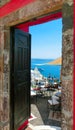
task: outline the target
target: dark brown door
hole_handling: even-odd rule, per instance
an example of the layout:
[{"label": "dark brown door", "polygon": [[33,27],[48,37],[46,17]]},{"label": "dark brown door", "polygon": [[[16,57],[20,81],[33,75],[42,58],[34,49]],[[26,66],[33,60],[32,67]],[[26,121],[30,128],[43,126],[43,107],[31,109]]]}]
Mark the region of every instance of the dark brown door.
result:
[{"label": "dark brown door", "polygon": [[18,29],[11,29],[11,58],[10,56],[11,60],[11,71],[10,75],[11,79],[10,99],[11,111],[11,130],[14,129],[12,130],[17,130],[17,128],[29,118],[30,114],[30,62],[31,64],[30,59],[31,50],[30,52],[31,46],[31,38],[30,34],[24,32]]}]

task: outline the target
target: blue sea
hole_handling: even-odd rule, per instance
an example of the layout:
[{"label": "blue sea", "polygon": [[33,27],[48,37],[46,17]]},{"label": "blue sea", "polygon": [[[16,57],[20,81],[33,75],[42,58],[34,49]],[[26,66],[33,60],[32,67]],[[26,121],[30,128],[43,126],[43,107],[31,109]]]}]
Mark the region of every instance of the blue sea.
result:
[{"label": "blue sea", "polygon": [[50,75],[52,77],[56,77],[54,78],[60,79],[61,67],[61,65],[46,65],[46,63],[47,63],[53,60],[54,59],[31,59],[31,69],[35,69],[33,68],[37,67],[43,76],[48,77]]}]

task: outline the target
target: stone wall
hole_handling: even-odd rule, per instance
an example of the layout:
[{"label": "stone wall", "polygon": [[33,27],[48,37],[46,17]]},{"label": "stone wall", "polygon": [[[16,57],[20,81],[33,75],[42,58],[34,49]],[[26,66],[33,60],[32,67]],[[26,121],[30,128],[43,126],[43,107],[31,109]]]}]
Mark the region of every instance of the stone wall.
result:
[{"label": "stone wall", "polygon": [[0,0],[0,7],[1,7],[10,1],[11,0]]},{"label": "stone wall", "polygon": [[10,76],[9,69],[9,49],[10,51],[9,45],[10,45],[8,40],[9,38],[8,39],[9,34],[8,33],[8,29],[5,29],[4,26],[1,26],[0,29],[0,46],[1,44],[0,49],[0,130],[8,130],[9,126],[9,109],[10,111],[9,106],[9,94],[10,96],[9,89],[10,91],[9,86],[9,74]]},{"label": "stone wall", "polygon": [[[47,14],[50,13],[54,13],[57,11],[61,10],[62,4],[62,0],[36,0],[36,1],[16,11],[12,13],[7,16],[3,17],[0,21],[0,130],[10,130],[10,81],[9,83],[10,75],[10,32],[9,27],[13,25],[36,18]],[[63,0],[63,10],[62,8],[63,16],[63,33],[62,56],[62,88],[63,86],[62,91],[62,130],[72,130],[73,120],[73,0]]]},{"label": "stone wall", "polygon": [[74,58],[73,38],[73,1],[67,0],[68,1],[64,1],[63,6],[62,13],[63,11],[63,36],[62,34],[63,38],[62,51],[62,60],[63,58],[62,67],[62,88],[63,86],[62,91],[62,129],[65,130],[73,130],[73,64],[74,60],[73,56]]},{"label": "stone wall", "polygon": [[44,0],[46,1],[40,0],[36,0],[35,2],[28,5],[6,16],[1,19],[0,20],[0,130],[10,130],[10,31],[9,27],[13,25],[15,25],[19,23],[33,19],[46,14],[55,12],[56,11],[60,10],[62,5],[62,1],[60,0]]},{"label": "stone wall", "polygon": [[61,9],[62,7],[62,1],[64,0],[44,0],[46,1],[41,0],[37,0],[28,5],[18,10],[13,13],[9,14],[9,15],[2,18],[0,22],[2,24],[9,26],[15,25],[29,20],[39,17],[42,15],[46,14],[50,13],[48,14],[55,12],[53,11],[57,11]]}]

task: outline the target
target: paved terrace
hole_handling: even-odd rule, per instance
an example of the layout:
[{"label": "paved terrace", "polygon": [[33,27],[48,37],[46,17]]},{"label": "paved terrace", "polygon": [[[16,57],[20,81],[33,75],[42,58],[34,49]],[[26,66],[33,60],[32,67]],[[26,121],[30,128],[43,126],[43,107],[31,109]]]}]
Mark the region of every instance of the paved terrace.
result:
[{"label": "paved terrace", "polygon": [[[50,126],[54,126],[61,127],[61,119],[56,113],[53,118],[50,111],[49,112],[47,106],[47,102],[49,98],[50,97],[41,97],[41,96],[37,98],[37,102],[35,97],[34,96],[31,100],[31,112],[34,117],[33,119],[29,121],[29,126],[25,129],[27,130],[60,130],[58,129],[51,129],[47,128],[45,129],[45,127],[41,129],[39,128],[38,127],[41,125],[45,125],[46,127],[46,125]],[[37,127],[35,126],[39,126]]]}]

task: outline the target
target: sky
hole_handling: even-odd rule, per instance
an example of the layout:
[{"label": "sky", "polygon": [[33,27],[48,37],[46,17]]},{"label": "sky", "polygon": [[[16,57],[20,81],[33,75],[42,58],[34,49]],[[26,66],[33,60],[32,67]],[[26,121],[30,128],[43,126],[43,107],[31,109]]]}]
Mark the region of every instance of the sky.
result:
[{"label": "sky", "polygon": [[61,57],[62,53],[62,20],[61,18],[56,20],[55,20],[41,24],[33,26],[32,25],[29,29],[29,33],[31,34],[31,58],[35,58],[46,59],[55,59]]}]

